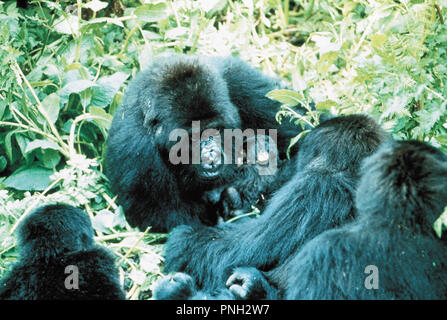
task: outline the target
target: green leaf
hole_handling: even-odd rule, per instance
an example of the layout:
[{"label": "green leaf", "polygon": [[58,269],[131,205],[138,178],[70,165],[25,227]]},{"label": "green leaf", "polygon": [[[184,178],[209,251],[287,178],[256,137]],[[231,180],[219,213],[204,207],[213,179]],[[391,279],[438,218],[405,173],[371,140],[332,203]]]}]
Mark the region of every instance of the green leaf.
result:
[{"label": "green leaf", "polygon": [[290,152],[293,146],[308,133],[312,130],[305,130],[303,131],[293,138],[291,140],[287,149],[286,154],[288,159],[290,159]]},{"label": "green leaf", "polygon": [[124,28],[124,25],[121,20],[117,19],[119,18],[113,18],[104,17],[100,18],[92,19],[83,23],[87,24],[104,23],[104,22],[110,24],[114,24],[120,27]]},{"label": "green leaf", "polygon": [[4,114],[6,109],[7,103],[5,100],[1,100],[3,101],[0,101],[0,120],[2,120]]},{"label": "green leaf", "polygon": [[266,96],[271,99],[274,100],[278,101],[289,106],[295,106],[301,103],[302,100],[304,100],[303,95],[299,93],[291,90],[283,89],[277,89],[269,92]]},{"label": "green leaf", "polygon": [[432,110],[422,110],[415,112],[418,117],[417,119],[421,128],[422,129],[427,132],[429,132],[441,118],[443,114],[442,110],[436,109],[432,108]]},{"label": "green leaf", "polygon": [[383,34],[376,34],[372,36],[371,37],[371,44],[373,48],[379,48],[383,46],[386,42],[387,40],[387,36]]},{"label": "green leaf", "polygon": [[442,135],[435,137],[436,140],[441,144],[447,144],[447,135]]},{"label": "green leaf", "polygon": [[5,157],[4,156],[0,156],[0,172],[1,172],[5,170],[7,165],[7,161]]},{"label": "green leaf", "polygon": [[49,186],[51,182],[50,177],[53,173],[53,170],[50,170],[39,167],[33,167],[17,172],[15,172],[4,181],[5,186],[11,188],[24,191],[43,191]]},{"label": "green leaf", "polygon": [[78,62],[70,64],[65,67],[65,71],[69,71],[81,69],[80,68],[83,66],[79,63]]},{"label": "green leaf", "polygon": [[161,262],[160,257],[159,255],[152,253],[146,253],[141,256],[140,261],[140,265],[143,270],[148,273],[156,273],[160,272],[160,268],[159,266]]},{"label": "green leaf", "polygon": [[164,1],[156,4],[147,4],[140,6],[135,9],[134,14],[141,20],[147,22],[156,22],[164,19],[168,16],[167,5]]},{"label": "green leaf", "polygon": [[55,21],[53,25],[53,28],[56,32],[64,34],[78,34],[79,28],[79,20],[77,16],[73,15],[68,15],[66,19],[63,15]]},{"label": "green leaf", "polygon": [[75,93],[79,93],[91,87],[95,87],[98,85],[93,82],[88,80],[76,80],[78,81],[73,81],[69,83],[62,88],[59,93],[60,99],[60,101],[64,104],[68,102],[70,94]]},{"label": "green leaf", "polygon": [[5,142],[5,148],[6,154],[11,163],[12,161],[13,163],[13,158],[12,141],[12,137],[16,132],[14,131],[12,131],[6,134],[4,142]]},{"label": "green leaf", "polygon": [[317,66],[317,71],[321,74],[326,74],[329,69],[330,65],[331,66],[338,56],[338,52],[336,51],[330,51],[323,54],[320,59],[317,63],[316,68]]},{"label": "green leaf", "polygon": [[54,169],[59,163],[61,159],[61,156],[59,152],[55,150],[51,149],[45,149],[47,150],[43,150],[39,153],[37,153],[37,157],[44,167],[50,169]]},{"label": "green leaf", "polygon": [[108,3],[107,2],[103,2],[98,0],[93,0],[83,6],[87,8],[88,8],[95,12],[97,12],[107,7],[108,5]]},{"label": "green leaf", "polygon": [[139,285],[142,285],[144,282],[146,278],[146,274],[142,271],[135,269],[134,269],[130,272],[129,277],[129,278]]},{"label": "green leaf", "polygon": [[318,102],[315,106],[316,109],[321,110],[328,110],[332,107],[337,105],[335,101],[328,99],[330,100],[321,101],[323,102]]},{"label": "green leaf", "polygon": [[42,100],[42,105],[46,112],[48,117],[51,122],[51,123],[55,123],[58,118],[60,109],[60,100],[59,96],[55,93],[53,93],[44,98],[43,102]]},{"label": "green leaf", "polygon": [[442,235],[443,225],[440,219],[437,219],[434,223],[433,227],[435,232],[439,239]]},{"label": "green leaf", "polygon": [[30,139],[27,137],[21,134],[19,134],[15,136],[16,140],[17,143],[21,152],[24,157],[27,157],[27,155],[25,151],[27,146],[30,142]]},{"label": "green leaf", "polygon": [[446,229],[447,225],[447,207],[443,209],[445,210],[444,211],[436,221],[434,222],[433,227],[437,236],[438,236],[440,239],[442,235],[442,231]]},{"label": "green leaf", "polygon": [[97,107],[104,108],[109,105],[112,101],[114,97],[129,75],[122,72],[118,72],[112,75],[100,78],[97,82],[97,86],[92,89],[92,99],[90,103],[93,106]]},{"label": "green leaf", "polygon": [[190,29],[185,27],[176,27],[178,28],[173,28],[165,32],[165,39],[175,39],[173,40],[179,39],[182,37],[186,37],[189,35]]},{"label": "green leaf", "polygon": [[113,229],[114,225],[114,215],[111,211],[107,210],[101,210],[93,219],[92,224],[94,228],[95,229],[100,231],[103,233],[110,233],[110,229]]},{"label": "green leaf", "polygon": [[200,0],[200,5],[203,10],[207,13],[207,17],[211,18],[213,14],[215,14],[220,11],[222,11],[225,7],[227,3],[227,0]]},{"label": "green leaf", "polygon": [[61,150],[61,149],[58,144],[52,141],[47,140],[43,140],[37,139],[38,140],[33,140],[33,141],[27,144],[25,151],[26,154],[38,148],[44,149]]},{"label": "green leaf", "polygon": [[104,110],[100,108],[96,107],[90,107],[89,112],[90,114],[102,118],[100,119],[93,119],[94,122],[99,126],[105,129],[109,129],[110,126],[112,121],[113,116],[109,114]]}]

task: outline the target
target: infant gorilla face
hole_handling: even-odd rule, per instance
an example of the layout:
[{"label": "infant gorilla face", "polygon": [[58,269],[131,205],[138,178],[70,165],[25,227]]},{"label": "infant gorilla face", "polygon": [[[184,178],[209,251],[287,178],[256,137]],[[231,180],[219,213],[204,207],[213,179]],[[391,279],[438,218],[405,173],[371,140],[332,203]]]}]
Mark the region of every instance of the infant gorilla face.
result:
[{"label": "infant gorilla face", "polygon": [[279,157],[278,152],[277,146],[275,140],[271,136],[262,134],[257,134],[247,138],[245,142],[246,148],[242,150],[238,153],[242,155],[242,159],[237,163],[245,163],[249,165],[255,166],[257,172],[261,175],[274,175],[276,171]]},{"label": "infant gorilla face", "polygon": [[233,165],[225,171],[233,170],[242,165],[254,166],[258,174],[263,175],[274,175],[277,168],[278,152],[274,139],[269,136],[261,134],[257,134],[244,139],[229,139],[224,137],[225,141],[221,141],[220,135],[210,136],[205,140],[200,140],[200,166],[195,167],[199,179],[216,179],[225,169],[223,167]]}]

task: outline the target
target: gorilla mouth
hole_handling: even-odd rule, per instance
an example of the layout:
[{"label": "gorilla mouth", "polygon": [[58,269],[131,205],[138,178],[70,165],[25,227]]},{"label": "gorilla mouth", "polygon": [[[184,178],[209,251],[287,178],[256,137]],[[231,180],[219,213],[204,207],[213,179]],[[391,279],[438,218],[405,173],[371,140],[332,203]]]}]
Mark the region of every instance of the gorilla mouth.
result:
[{"label": "gorilla mouth", "polygon": [[200,174],[203,178],[210,179],[217,177],[219,174],[219,168],[215,168],[217,169],[211,170],[201,171]]},{"label": "gorilla mouth", "polygon": [[214,158],[210,159],[206,159],[204,162],[203,159],[200,165],[199,174],[202,178],[207,179],[211,179],[215,178],[219,176],[222,163]]}]

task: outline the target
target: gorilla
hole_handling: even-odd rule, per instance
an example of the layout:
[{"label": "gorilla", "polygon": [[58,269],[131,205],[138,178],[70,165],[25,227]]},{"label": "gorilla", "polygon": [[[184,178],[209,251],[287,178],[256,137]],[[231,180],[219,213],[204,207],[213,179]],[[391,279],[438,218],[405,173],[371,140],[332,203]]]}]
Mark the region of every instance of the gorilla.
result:
[{"label": "gorilla", "polygon": [[[233,300],[237,298],[231,291],[225,288],[221,288],[212,294],[206,291],[198,290],[192,277],[184,273],[175,273],[166,275],[156,282],[153,291],[153,299],[156,300]],[[261,282],[262,290],[267,291],[270,285],[264,278],[260,278]],[[249,282],[252,279],[246,278]]]},{"label": "gorilla", "polygon": [[179,272],[168,274],[156,282],[153,291],[153,300],[243,300],[262,299],[269,300],[278,299],[278,291],[267,281],[266,277],[257,269],[253,267],[238,267],[228,280],[226,284],[228,288],[221,287],[211,292],[207,289],[203,290],[199,290],[193,278],[188,274]]},{"label": "gorilla", "polygon": [[289,173],[292,169],[292,161],[280,160],[275,141],[270,136],[259,134],[246,139],[244,145],[240,146],[239,150],[235,150],[236,156],[239,157],[239,167],[235,169],[229,185],[224,185],[214,190],[205,193],[205,201],[217,204],[219,216],[225,218],[238,217],[253,210],[251,206],[256,205],[258,210],[262,210],[265,204],[266,199],[270,198],[271,194],[290,178]]},{"label": "gorilla", "polygon": [[[175,294],[175,288],[182,289],[183,294],[189,291],[184,287],[189,287],[190,297],[198,296],[197,289],[192,283],[209,295],[219,295],[224,292],[238,298],[246,299],[259,290],[240,290],[240,279],[243,275],[244,285],[252,283],[251,288],[259,288],[259,281],[252,281],[249,267],[253,267],[265,272],[269,271],[282,264],[309,240],[323,232],[341,225],[354,218],[355,213],[353,196],[359,178],[358,171],[361,160],[375,152],[379,145],[389,137],[372,118],[364,115],[353,115],[333,118],[323,122],[304,137],[295,162],[295,174],[287,183],[278,190],[268,202],[263,214],[258,218],[236,224],[226,224],[215,227],[199,226],[179,226],[172,231],[165,247],[165,272],[186,272],[156,287],[155,297],[169,298],[169,294]],[[239,274],[229,277],[233,270],[239,267],[244,267]],[[225,292],[225,283],[227,279],[229,292]],[[264,291],[269,299],[275,297]],[[195,280],[186,282],[189,276]]]},{"label": "gorilla", "polygon": [[[279,81],[266,76],[235,57],[202,57],[183,55],[173,55],[156,60],[148,69],[142,72],[129,84],[120,107],[116,110],[109,133],[106,154],[106,174],[110,181],[112,191],[118,195],[118,202],[122,205],[130,225],[142,229],[151,226],[153,232],[166,232],[178,225],[215,225],[218,220],[218,206],[223,186],[230,186],[239,172],[237,166],[227,164],[227,160],[234,164],[234,151],[228,155],[217,141],[227,129],[240,129],[244,134],[246,129],[259,130],[275,129],[277,134],[277,148],[281,159],[285,159],[285,151],[292,137],[296,136],[300,130],[295,124],[286,122],[281,125],[274,118],[281,104],[264,96],[270,91],[281,87]],[[228,199],[230,209],[237,196],[224,194],[222,202]],[[255,197],[251,194],[240,194],[241,198],[251,200]],[[212,190],[221,190],[210,194],[219,200],[206,201]],[[215,133],[202,138],[210,130]],[[300,112],[304,113],[304,108],[298,108]],[[181,160],[175,158],[182,153]],[[258,183],[263,184],[261,178]]]},{"label": "gorilla", "polygon": [[120,285],[113,255],[106,249],[95,244],[93,238],[93,229],[88,215],[81,210],[67,205],[57,204],[40,207],[35,210],[21,222],[18,231],[18,242],[20,250],[19,259],[5,277],[0,280],[0,300],[68,300],[125,299],[125,295]]},{"label": "gorilla", "polygon": [[[354,221],[337,229],[327,231],[314,238],[284,264],[264,274],[270,284],[266,286],[266,282],[258,270],[241,270],[243,276],[238,276],[236,271],[227,285],[234,282],[238,290],[249,296],[274,295],[279,289],[279,296],[288,299],[447,299],[447,241],[437,238],[432,225],[447,206],[447,156],[440,151],[424,143],[415,141],[403,141],[384,144],[377,153],[365,160],[362,167],[362,176],[355,199],[358,216]],[[250,293],[250,287],[256,287],[257,293]],[[249,281],[248,285],[244,285],[244,279]],[[258,286],[265,286],[260,291]]]}]

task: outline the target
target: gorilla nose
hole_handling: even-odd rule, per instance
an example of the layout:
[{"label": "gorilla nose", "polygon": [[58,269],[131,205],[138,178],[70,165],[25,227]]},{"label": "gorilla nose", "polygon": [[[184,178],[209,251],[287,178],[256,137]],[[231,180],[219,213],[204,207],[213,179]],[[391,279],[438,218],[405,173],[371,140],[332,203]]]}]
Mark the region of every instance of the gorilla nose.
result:
[{"label": "gorilla nose", "polygon": [[202,165],[204,169],[208,170],[212,170],[218,168],[221,164],[220,154],[219,154],[216,152],[211,152],[205,155],[202,155]]}]

